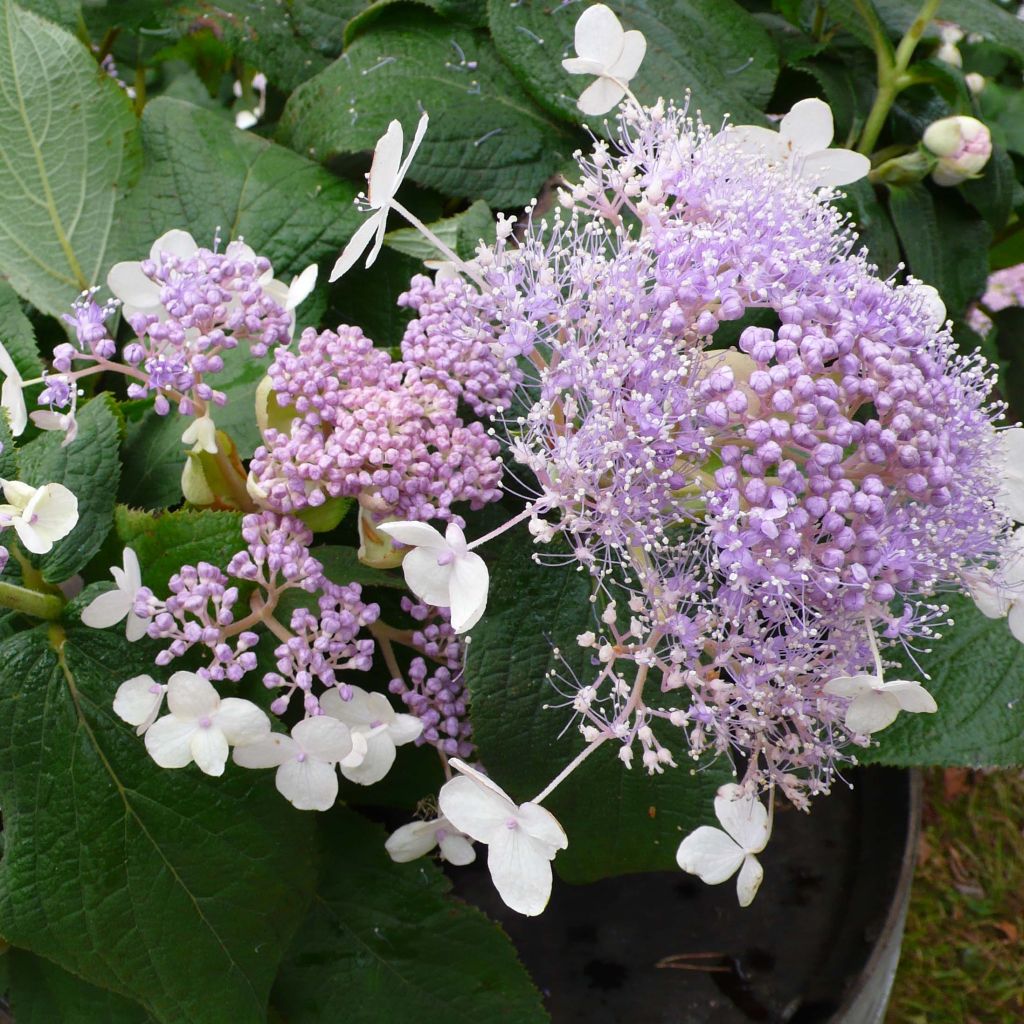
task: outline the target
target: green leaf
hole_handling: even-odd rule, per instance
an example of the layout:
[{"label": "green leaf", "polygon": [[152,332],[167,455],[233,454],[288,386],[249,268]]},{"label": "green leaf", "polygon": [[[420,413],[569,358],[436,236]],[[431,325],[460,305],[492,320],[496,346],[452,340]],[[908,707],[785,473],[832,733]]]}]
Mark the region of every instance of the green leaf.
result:
[{"label": "green leaf", "polygon": [[[773,42],[761,24],[732,0],[615,0],[610,4],[625,28],[642,30],[647,40],[647,52],[637,76],[629,85],[642,101],[654,102],[660,95],[682,102],[688,89],[692,91],[691,112],[700,111],[705,121],[716,128],[728,112],[735,123],[764,123],[761,108],[770,98],[778,71],[778,59]],[[501,57],[511,66],[537,102],[553,113],[575,124],[584,119],[576,105],[577,98],[593,79],[587,76],[573,76],[562,70],[561,59],[574,53],[573,30],[582,8],[572,4],[553,4],[544,0],[524,0],[519,4],[502,0],[488,0],[491,31]],[[591,124],[599,126],[604,118],[593,118]]]},{"label": "green leaf", "polygon": [[[585,745],[577,730],[566,727],[572,708],[545,708],[547,704],[562,703],[546,675],[552,668],[564,676],[568,670],[552,656],[552,645],[557,645],[578,677],[586,681],[593,672],[574,638],[592,626],[593,614],[588,579],[569,568],[535,565],[531,560],[531,544],[508,541],[496,558],[488,557],[491,581],[487,612],[473,631],[467,657],[466,678],[471,696],[471,716],[480,758],[496,781],[518,801],[531,800]],[[687,755],[676,751],[678,767],[651,778],[639,765],[627,770],[617,756],[614,742],[598,750],[544,801],[566,830],[570,846],[555,859],[555,870],[569,882],[586,882],[625,872],[675,869],[675,853],[681,839],[696,826],[713,820],[712,803],[717,787],[732,779],[732,768],[721,761],[695,772]]]},{"label": "green leaf", "polygon": [[136,122],[128,96],[101,70],[82,43],[53,24],[21,10],[10,0],[0,0],[0,133],[3,137],[4,160],[0,160],[0,272],[6,275],[15,289],[40,309],[54,314],[64,311],[81,290],[102,280],[108,267],[108,243],[114,221],[115,204],[134,181],[139,167]]},{"label": "green leaf", "polygon": [[351,811],[333,811],[324,830],[325,847],[333,857],[320,883],[315,904],[289,951],[273,991],[273,1005],[290,1024],[319,1024],[340,1019],[349,1024],[378,1024],[414,1021],[420,1024],[543,1024],[548,1020],[538,994],[505,934],[478,910],[446,896],[451,885],[434,863],[426,859],[407,864],[393,864],[384,851],[385,831]]},{"label": "green leaf", "polygon": [[144,584],[152,588],[159,597],[167,596],[167,580],[184,565],[204,561],[223,568],[233,555],[244,548],[241,532],[242,513],[233,511],[197,510],[182,510],[156,515],[118,505],[115,514],[115,529],[120,543],[134,550],[139,559]]},{"label": "green leaf", "polygon": [[354,40],[341,59],[295,91],[287,103],[279,128],[282,140],[301,153],[315,153],[320,160],[371,150],[393,117],[402,121],[408,143],[423,109],[431,115],[430,126],[407,177],[451,196],[480,197],[496,208],[525,204],[577,145],[574,139],[537,109],[505,66],[484,34],[443,21],[422,8],[396,5],[385,10],[367,31]]},{"label": "green leaf", "polygon": [[890,215],[879,200],[873,186],[865,179],[843,186],[845,196],[836,200],[835,205],[841,210],[850,214],[859,238],[857,249],[862,245],[867,247],[870,260],[879,267],[882,277],[892,274],[900,260],[900,247]]},{"label": "green leaf", "polygon": [[[256,418],[255,404],[256,390],[260,382],[266,374],[272,358],[269,352],[265,357],[257,358],[250,354],[247,343],[243,342],[235,348],[223,353],[224,367],[221,372],[210,378],[210,384],[227,395],[227,405],[214,407],[211,412],[218,428],[226,432],[236,444],[240,458],[249,459],[262,440]],[[185,449],[182,445],[182,457]]]},{"label": "green leaf", "polygon": [[992,231],[948,188],[942,202],[937,202],[930,191],[922,184],[891,188],[890,211],[912,274],[937,288],[951,316],[959,317],[970,302],[984,291],[988,272],[987,251]]},{"label": "green leaf", "polygon": [[877,735],[878,745],[857,754],[860,760],[901,766],[932,765],[960,765],[976,767],[1009,767],[1024,764],[1024,646],[1012,636],[1005,619],[992,620],[984,617],[969,598],[957,595],[948,602],[955,625],[945,630],[929,653],[917,655],[914,662],[905,657],[901,666],[887,670],[887,677],[921,680],[939,705],[936,714],[900,714],[895,723]]},{"label": "green leaf", "polygon": [[1005,226],[1013,210],[1014,190],[1016,183],[1016,175],[1012,159],[1003,147],[996,145],[981,177],[964,182],[960,187],[961,194],[984,218],[994,231],[998,231]]},{"label": "green leaf", "polygon": [[40,376],[43,366],[39,354],[34,328],[21,306],[18,296],[6,281],[0,281],[0,341],[9,354],[22,377],[28,379]]},{"label": "green leaf", "polygon": [[125,437],[122,448],[123,472],[117,496],[120,501],[130,505],[147,509],[164,508],[182,503],[181,475],[185,459],[185,448],[180,439],[185,426],[180,417],[172,414],[161,416],[156,413],[151,400],[121,403],[121,407],[126,419]]},{"label": "green leaf", "polygon": [[171,228],[188,229],[201,245],[211,245],[218,227],[224,240],[242,236],[259,253],[272,261],[276,277],[286,282],[312,262],[336,256],[361,218],[352,205],[356,190],[350,183],[335,178],[313,163],[250,132],[238,131],[214,112],[177,100],[159,97],[148,104],[141,124],[145,163],[139,183],[120,207],[116,247],[119,259],[141,259],[155,239]]},{"label": "green leaf", "polygon": [[47,960],[20,949],[12,949],[6,954],[10,976],[10,1000],[18,1024],[152,1024],[153,1019],[140,1005],[110,991],[91,985]]},{"label": "green leaf", "polygon": [[20,448],[21,480],[34,486],[60,482],[74,493],[78,500],[79,522],[70,534],[56,543],[48,554],[33,557],[47,582],[58,583],[68,579],[84,567],[101,546],[110,528],[121,468],[119,459],[120,429],[113,399],[108,395],[101,395],[80,408],[78,415],[78,435],[68,446],[61,446],[65,436],[59,432],[47,432]]},{"label": "green leaf", "polygon": [[326,545],[314,548],[311,553],[323,564],[326,577],[339,585],[354,582],[364,586],[381,587],[406,591],[406,585],[400,573],[368,567],[359,561],[356,548],[342,545]]},{"label": "green leaf", "polygon": [[159,768],[147,756],[140,738],[114,715],[110,704],[119,681],[153,669],[137,647],[110,632],[52,627],[23,633],[0,646],[0,805],[4,809],[5,847],[0,869],[0,930],[10,942],[51,960],[86,981],[136,1000],[159,1024],[265,1024],[267,996],[281,956],[307,906],[313,874],[311,818],[293,810],[275,791],[270,775],[230,767],[223,778],[208,778],[192,766],[175,772]]}]

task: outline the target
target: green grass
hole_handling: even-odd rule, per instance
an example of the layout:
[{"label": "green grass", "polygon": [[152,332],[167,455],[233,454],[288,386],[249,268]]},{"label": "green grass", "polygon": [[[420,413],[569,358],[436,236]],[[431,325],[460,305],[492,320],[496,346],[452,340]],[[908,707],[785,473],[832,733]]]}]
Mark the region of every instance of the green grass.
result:
[{"label": "green grass", "polygon": [[926,778],[924,825],[901,959],[886,1024],[1021,1024],[1024,1020],[1024,773],[1017,771],[980,773],[955,770],[934,770]]}]

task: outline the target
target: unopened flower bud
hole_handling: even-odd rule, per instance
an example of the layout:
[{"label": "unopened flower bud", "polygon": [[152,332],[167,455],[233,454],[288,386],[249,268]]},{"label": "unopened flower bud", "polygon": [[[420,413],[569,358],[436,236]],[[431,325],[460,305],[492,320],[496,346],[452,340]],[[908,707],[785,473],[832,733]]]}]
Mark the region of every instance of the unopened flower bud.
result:
[{"label": "unopened flower bud", "polygon": [[933,180],[940,186],[953,186],[978,175],[987,163],[992,151],[991,137],[988,128],[981,122],[969,116],[953,116],[935,121],[925,130],[922,140],[925,147],[939,159],[932,173]]},{"label": "unopened flower bud", "polygon": [[973,95],[979,95],[984,89],[986,85],[986,80],[984,76],[977,72],[970,72],[965,75],[965,82],[968,88]]}]

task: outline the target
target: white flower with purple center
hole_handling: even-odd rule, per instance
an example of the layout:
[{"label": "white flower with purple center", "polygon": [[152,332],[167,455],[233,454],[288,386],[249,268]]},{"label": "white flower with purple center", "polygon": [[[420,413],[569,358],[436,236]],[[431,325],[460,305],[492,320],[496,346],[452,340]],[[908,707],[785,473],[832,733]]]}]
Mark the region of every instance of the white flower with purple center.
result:
[{"label": "white flower with purple center", "polygon": [[613,11],[604,4],[596,4],[583,11],[576,23],[574,37],[576,57],[563,59],[562,66],[569,74],[595,76],[596,80],[585,89],[577,101],[578,108],[585,114],[595,116],[603,115],[619,104],[629,91],[628,84],[636,74],[646,54],[646,40],[642,32],[635,30],[625,31]]},{"label": "white flower with purple center", "polygon": [[143,735],[156,720],[159,715],[168,686],[158,682],[148,675],[141,675],[125,681],[118,688],[113,704],[114,711],[122,720],[135,727],[138,735]]},{"label": "white flower with purple center", "polygon": [[236,748],[232,757],[237,765],[251,769],[276,767],[275,784],[279,792],[299,810],[327,811],[335,802],[339,787],[337,766],[355,754],[355,762],[361,762],[367,750],[365,738],[360,734],[353,734],[348,727],[334,717],[323,715],[302,720],[293,727],[290,736],[280,733],[271,733],[255,743]]},{"label": "white flower with purple center", "polygon": [[728,128],[724,137],[728,143],[744,152],[763,156],[770,165],[789,165],[794,173],[813,188],[844,185],[865,177],[870,170],[870,160],[866,156],[847,149],[830,148],[835,133],[831,108],[820,99],[810,98],[798,101],[781,120],[778,132],[760,126],[742,125]]},{"label": "white flower with purple center", "polygon": [[115,589],[99,595],[82,611],[81,620],[84,624],[93,628],[108,628],[126,618],[126,636],[129,641],[135,642],[145,635],[148,622],[134,613],[134,605],[136,597],[142,585],[140,565],[136,553],[127,546],[123,552],[122,567],[113,566],[110,570],[116,585]]},{"label": "white flower with purple center", "polygon": [[528,802],[518,805],[499,787],[487,777],[454,757],[449,764],[462,774],[448,781],[440,790],[438,801],[444,817],[461,832],[488,847],[488,868],[499,895],[510,908],[528,917],[541,914],[549,901],[552,885],[551,863],[558,851],[567,847],[568,840],[562,827],[550,812],[536,803]]},{"label": "white flower with purple center", "polygon": [[849,704],[844,715],[844,723],[850,732],[861,735],[869,735],[887,728],[896,718],[901,710],[912,713],[933,713],[937,711],[937,704],[929,692],[917,681],[897,680],[885,681],[880,675],[863,674],[854,676],[833,678],[824,685],[823,692],[832,696],[849,699]]},{"label": "white flower with purple center", "polygon": [[483,559],[472,551],[460,527],[450,522],[443,537],[438,530],[426,523],[410,522],[382,523],[377,529],[413,549],[404,556],[402,564],[406,582],[415,595],[427,604],[450,609],[452,626],[456,633],[466,632],[479,621],[486,607],[489,584],[489,574]]},{"label": "white flower with purple center", "polygon": [[78,504],[76,496],[62,484],[52,483],[36,488],[18,481],[0,480],[7,503],[0,505],[0,522],[13,526],[20,540],[27,550],[36,554],[47,554],[56,542],[69,535],[79,521]]},{"label": "white flower with purple center", "polygon": [[772,826],[770,811],[754,796],[734,783],[721,786],[714,802],[716,816],[723,828],[701,826],[683,840],[678,849],[676,859],[682,870],[698,875],[708,885],[721,884],[737,873],[737,895],[740,906],[745,907],[751,904],[763,880],[763,869],[756,856],[764,850],[770,838]]},{"label": "white flower with purple center", "polygon": [[331,689],[320,698],[320,705],[324,713],[345,724],[352,733],[353,755],[342,760],[340,766],[342,774],[351,781],[361,785],[372,785],[385,777],[396,759],[396,747],[415,741],[423,730],[423,723],[414,716],[395,712],[387,698],[381,693],[366,691],[356,686],[346,686],[351,699],[345,700],[337,689]]},{"label": "white flower with purple center", "polygon": [[361,256],[373,238],[373,247],[364,265],[368,269],[375,261],[384,242],[388,213],[394,204],[395,196],[422,141],[428,125],[428,114],[422,113],[410,148],[403,161],[404,135],[400,121],[392,119],[385,134],[380,137],[375,147],[373,160],[367,177],[368,183],[366,201],[371,214],[360,226],[349,241],[333,267],[329,280],[333,282],[345,274]]},{"label": "white flower with purple center", "polygon": [[194,762],[206,775],[219,776],[223,774],[230,747],[240,747],[260,741],[270,733],[270,722],[266,714],[252,702],[238,698],[222,698],[209,681],[191,672],[179,671],[170,676],[167,691],[168,714],[154,722],[145,732],[146,749],[157,764],[165,768],[182,768]]},{"label": "white flower with purple center", "polygon": [[444,816],[431,820],[410,822],[396,830],[385,843],[385,848],[392,860],[398,863],[405,863],[426,855],[437,847],[441,859],[456,866],[461,866],[474,862],[476,854],[471,840],[456,828]]}]

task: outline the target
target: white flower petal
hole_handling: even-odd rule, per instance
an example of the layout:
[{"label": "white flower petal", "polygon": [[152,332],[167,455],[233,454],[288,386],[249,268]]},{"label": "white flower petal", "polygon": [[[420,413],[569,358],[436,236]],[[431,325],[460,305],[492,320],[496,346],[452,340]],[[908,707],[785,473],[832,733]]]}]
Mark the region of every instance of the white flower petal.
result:
[{"label": "white flower petal", "polygon": [[350,239],[335,264],[328,280],[333,282],[345,274],[357,261],[365,250],[371,239],[377,231],[381,213],[373,213],[359,227]]},{"label": "white flower petal", "polygon": [[1003,507],[1012,518],[1018,522],[1024,522],[1024,428],[1012,428],[999,433],[998,440],[1002,453],[1003,473],[1000,491],[1000,500]]},{"label": "white flower petal", "polygon": [[625,32],[622,50],[618,60],[609,68],[609,75],[617,79],[621,82],[629,82],[636,74],[645,56],[647,45],[645,36],[638,29]]},{"label": "white flower petal", "polygon": [[824,692],[833,696],[853,698],[861,694],[870,692],[876,688],[878,684],[877,677],[865,674],[851,677],[837,677],[827,682],[822,688]]},{"label": "white flower petal", "polygon": [[278,767],[297,756],[301,752],[296,742],[290,737],[282,733],[270,733],[258,741],[235,748],[232,755],[235,763],[244,768],[253,769],[264,769],[272,767]]},{"label": "white flower petal", "polygon": [[620,102],[625,95],[626,90],[622,85],[607,77],[599,77],[582,92],[577,102],[578,109],[583,113],[589,116],[600,116],[609,112]]},{"label": "white flower petal", "polygon": [[140,311],[153,312],[162,307],[161,300],[161,287],[142,272],[140,261],[129,261],[115,264],[108,273],[107,284],[111,292],[127,306],[134,307]]},{"label": "white flower petal", "polygon": [[283,307],[287,310],[294,310],[310,295],[315,286],[318,274],[318,265],[314,263],[305,268],[291,283],[288,288],[286,300]]},{"label": "white flower petal", "polygon": [[381,730],[367,737],[367,750],[361,762],[354,767],[341,763],[340,770],[345,777],[356,784],[367,786],[374,784],[385,777],[396,759],[396,747],[386,730]]},{"label": "white flower petal", "polygon": [[483,787],[471,778],[462,776],[448,780],[440,790],[438,799],[440,809],[446,818],[460,831],[480,842],[490,842],[496,832],[505,829],[508,822],[514,820],[517,808],[507,796],[498,791]]},{"label": "white flower petal", "polygon": [[601,76],[605,69],[605,65],[598,61],[579,57],[573,58],[566,58],[562,60],[562,66],[569,74],[578,75],[584,75]]},{"label": "white flower petal", "polygon": [[12,435],[16,437],[23,433],[28,422],[28,414],[20,375],[13,375],[7,374],[0,390],[0,407],[6,410]]},{"label": "white flower petal", "polygon": [[197,728],[194,723],[180,720],[172,714],[159,719],[146,731],[144,740],[146,748],[152,758],[161,768],[183,768],[192,762],[191,739]]},{"label": "white flower petal", "polygon": [[380,524],[377,529],[401,543],[411,547],[435,548],[441,550],[445,549],[447,545],[445,538],[436,528],[427,523],[414,521],[399,521]]},{"label": "white flower petal", "polygon": [[455,866],[464,866],[476,860],[476,852],[474,846],[465,836],[456,831],[445,832],[438,842],[441,858]]},{"label": "white flower petal", "polygon": [[150,259],[155,262],[159,262],[160,255],[165,253],[183,259],[187,259],[195,254],[199,247],[192,235],[188,232],[180,229],[171,229],[154,241],[150,251]]},{"label": "white flower petal", "polygon": [[305,752],[320,761],[329,763],[341,761],[352,752],[352,738],[348,727],[336,718],[326,715],[321,715],[298,722],[293,728],[291,735],[296,744]]},{"label": "white flower petal", "polygon": [[844,148],[809,153],[799,161],[799,170],[802,178],[815,188],[822,187],[836,187],[848,184],[866,177],[871,168],[869,157]]},{"label": "white flower petal", "polygon": [[141,570],[137,555],[129,546],[123,549],[123,565],[125,576],[125,585],[130,593],[134,594],[142,585]]},{"label": "white flower petal", "polygon": [[247,130],[252,128],[258,123],[258,119],[255,113],[249,110],[241,110],[235,113],[235,123],[237,128],[241,130]]},{"label": "white flower petal", "polygon": [[186,722],[193,722],[203,717],[211,715],[218,710],[220,700],[218,692],[209,681],[191,672],[180,671],[173,674],[169,679],[167,697],[169,710],[174,717]]},{"label": "white flower petal", "polygon": [[351,698],[347,701],[343,700],[337,689],[330,689],[320,697],[321,709],[327,714],[352,728],[361,727],[368,727],[373,720],[373,707],[370,702],[370,694],[360,687],[350,686]]},{"label": "white flower petal", "polygon": [[895,720],[900,710],[899,701],[892,694],[879,690],[874,690],[859,695],[853,699],[847,711],[845,719],[846,727],[855,733],[869,735],[885,728]]},{"label": "white flower petal", "polygon": [[4,495],[7,501],[17,509],[23,511],[35,495],[37,489],[29,485],[16,480],[4,480],[2,483]]},{"label": "white flower petal", "polygon": [[449,607],[451,598],[450,589],[455,563],[455,558],[443,565],[438,564],[438,557],[444,553],[435,548],[417,547],[409,551],[403,559],[402,566],[406,582],[412,592],[425,603],[439,607]]},{"label": "white flower petal", "polygon": [[126,638],[131,642],[136,642],[146,635],[148,627],[148,621],[134,614],[134,612],[129,612],[126,622]]},{"label": "white flower petal", "polygon": [[539,842],[550,848],[550,856],[553,858],[557,850],[564,849],[568,847],[568,839],[564,830],[552,813],[540,805],[527,801],[518,808],[517,818],[524,831]]},{"label": "white flower petal", "polygon": [[367,197],[372,208],[380,209],[390,202],[398,186],[404,139],[402,126],[399,120],[394,119],[389,124],[385,133],[378,139],[368,177]]},{"label": "white flower petal", "polygon": [[520,828],[501,828],[494,834],[488,847],[488,868],[496,888],[503,901],[512,909],[526,916],[535,916],[541,914],[549,901],[552,884],[552,868],[545,847]]},{"label": "white flower petal", "polygon": [[131,601],[129,595],[118,589],[99,594],[87,607],[83,609],[80,618],[83,623],[92,628],[102,629],[111,627],[125,618],[130,611]]},{"label": "white flower petal", "polygon": [[238,698],[226,698],[221,700],[213,718],[217,728],[223,732],[228,742],[234,746],[242,746],[258,741],[270,733],[270,721],[266,714],[256,705],[250,701]]},{"label": "white flower petal", "polygon": [[429,121],[428,113],[424,111],[418,121],[413,140],[406,156],[399,169],[396,186],[404,179],[425,135]]},{"label": "white flower petal", "polygon": [[400,746],[413,741],[419,737],[423,730],[423,721],[416,716],[405,714],[396,714],[388,726],[388,733],[396,746]]},{"label": "white flower petal", "polygon": [[683,870],[697,875],[707,884],[720,884],[732,876],[740,867],[746,856],[743,850],[722,830],[708,826],[701,826],[683,840],[677,850],[676,861]]},{"label": "white flower petal", "polygon": [[472,780],[479,786],[497,795],[514,807],[515,805],[507,793],[490,778],[482,772],[472,767],[460,759],[452,757],[449,761],[450,766],[468,778]]},{"label": "white flower petal", "polygon": [[332,807],[337,797],[339,787],[338,778],[334,765],[315,758],[308,758],[301,761],[297,759],[290,760],[278,768],[275,778],[275,785],[279,792],[298,810],[326,811]]},{"label": "white flower petal", "polygon": [[786,146],[777,132],[761,126],[749,125],[729,126],[722,137],[732,147],[742,152],[757,155],[764,155],[771,162],[781,161],[788,151]]},{"label": "white flower petal", "polygon": [[901,710],[912,713],[934,713],[939,709],[932,695],[918,681],[893,680],[885,683],[882,691],[891,694],[896,698]]},{"label": "white flower petal", "polygon": [[214,727],[194,727],[192,733],[190,743],[192,757],[198,767],[207,775],[220,776],[224,771],[229,752],[228,741],[221,729]]},{"label": "white flower petal", "polygon": [[482,558],[470,551],[464,556],[456,558],[452,566],[450,589],[451,624],[456,633],[466,632],[479,621],[486,607],[489,585],[489,575],[487,567]]},{"label": "white flower petal", "polygon": [[793,143],[794,147],[808,152],[827,149],[831,145],[834,134],[834,122],[832,112],[828,104],[817,98],[799,100],[781,120],[779,133],[782,138]]},{"label": "white flower petal", "polygon": [[[62,484],[50,483],[38,489],[25,507],[22,520],[16,520],[14,526],[31,551],[38,553],[48,552],[55,542],[68,535],[78,522],[78,502],[76,496]],[[25,526],[24,531],[18,528],[20,522]]]},{"label": "white flower petal", "polygon": [[1020,642],[1024,643],[1024,601],[1018,600],[1012,604],[1008,614],[1008,625],[1013,636]]},{"label": "white flower petal", "polygon": [[622,52],[624,41],[624,32],[618,18],[610,8],[603,4],[595,4],[585,9],[576,22],[574,33],[574,46],[578,56],[595,62],[606,68],[614,64]]},{"label": "white flower petal", "polygon": [[398,863],[406,863],[427,854],[438,844],[437,834],[440,827],[438,820],[430,821],[415,821],[402,826],[389,836],[385,844],[385,848],[392,860]]},{"label": "white flower petal", "polygon": [[140,726],[158,713],[163,699],[163,688],[149,675],[140,675],[125,681],[118,688],[113,703],[113,710],[124,721],[136,727]]},{"label": "white flower petal", "polygon": [[715,813],[725,832],[747,853],[757,853],[764,849],[770,836],[770,821],[767,808],[755,795],[744,793],[740,786],[729,784],[721,787],[714,801]]},{"label": "white flower petal", "polygon": [[763,879],[763,869],[757,858],[751,855],[747,855],[737,877],[737,894],[740,907],[746,907],[750,905],[755,897]]}]

